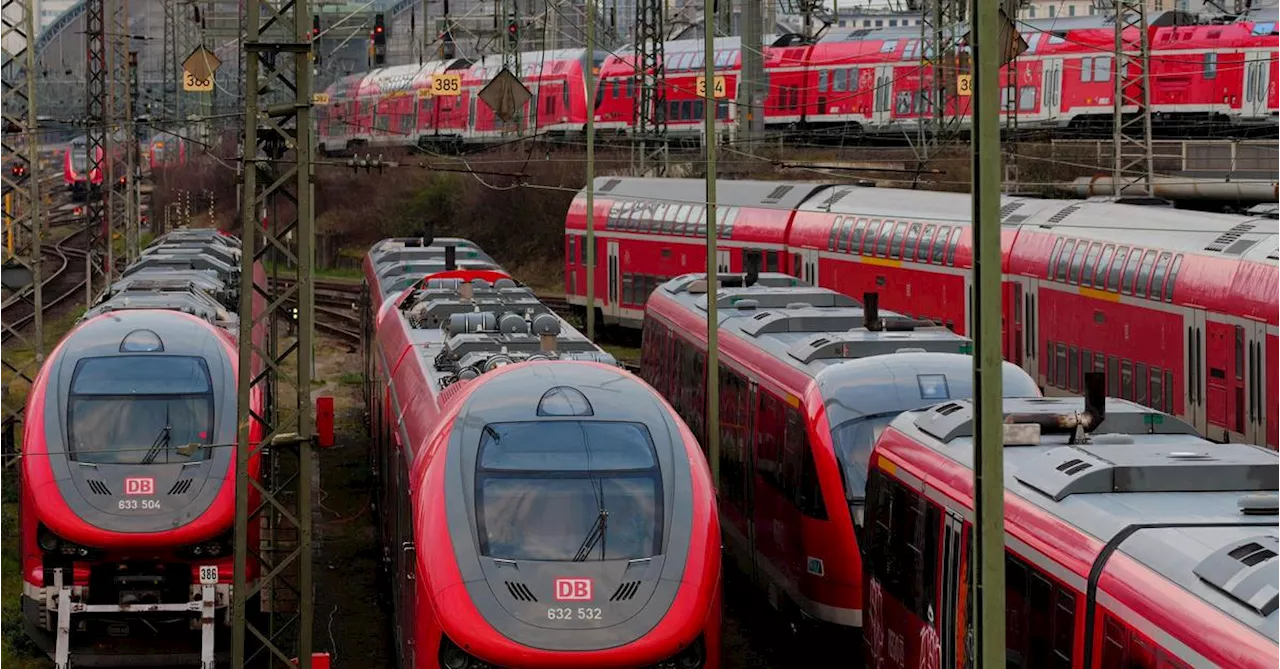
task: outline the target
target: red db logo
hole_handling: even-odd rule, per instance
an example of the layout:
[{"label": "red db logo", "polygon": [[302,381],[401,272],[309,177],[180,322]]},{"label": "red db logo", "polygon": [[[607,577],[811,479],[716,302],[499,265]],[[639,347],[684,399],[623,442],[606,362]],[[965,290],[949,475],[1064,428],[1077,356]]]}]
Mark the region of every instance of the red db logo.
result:
[{"label": "red db logo", "polygon": [[154,495],[154,478],[148,477],[129,477],[125,479],[125,495]]},{"label": "red db logo", "polygon": [[588,578],[560,578],[555,580],[555,598],[559,601],[587,601],[592,600],[592,580]]}]

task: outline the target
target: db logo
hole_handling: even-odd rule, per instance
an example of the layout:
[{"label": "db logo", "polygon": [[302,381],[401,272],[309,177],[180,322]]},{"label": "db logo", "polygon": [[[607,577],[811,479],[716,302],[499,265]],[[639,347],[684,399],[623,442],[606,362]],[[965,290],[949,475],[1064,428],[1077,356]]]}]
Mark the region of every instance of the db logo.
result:
[{"label": "db logo", "polygon": [[560,578],[555,580],[555,598],[559,601],[588,601],[593,599],[592,586],[592,580],[588,578]]},{"label": "db logo", "polygon": [[154,478],[148,477],[129,477],[125,479],[125,495],[155,495],[154,482]]}]

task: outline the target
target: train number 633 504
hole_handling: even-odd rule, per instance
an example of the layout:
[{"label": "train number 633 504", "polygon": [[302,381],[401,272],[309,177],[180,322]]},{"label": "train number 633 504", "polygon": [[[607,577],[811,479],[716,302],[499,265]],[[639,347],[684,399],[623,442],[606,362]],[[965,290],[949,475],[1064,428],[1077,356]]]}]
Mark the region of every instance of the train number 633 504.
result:
[{"label": "train number 633 504", "polygon": [[118,501],[118,510],[159,510],[162,506],[158,500],[146,499],[141,500],[135,499],[122,499]]}]

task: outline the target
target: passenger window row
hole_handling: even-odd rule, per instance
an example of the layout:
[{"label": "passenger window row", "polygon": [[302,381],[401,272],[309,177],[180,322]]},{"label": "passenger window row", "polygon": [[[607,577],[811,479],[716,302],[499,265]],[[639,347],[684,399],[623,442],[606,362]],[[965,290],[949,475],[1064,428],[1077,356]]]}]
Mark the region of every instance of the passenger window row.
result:
[{"label": "passenger window row", "polygon": [[1082,349],[1059,342],[1047,341],[1049,355],[1045,370],[1046,380],[1049,385],[1075,393],[1084,392],[1084,374],[1090,371],[1105,373],[1108,383],[1107,396],[1130,400],[1157,410],[1171,413],[1175,411],[1173,372],[1143,363]]},{"label": "passenger window row", "polygon": [[858,89],[859,81],[859,68],[852,68],[819,70],[818,92],[854,92]]},{"label": "passenger window row", "polygon": [[[706,206],[699,204],[660,204],[656,206],[646,202],[626,201],[615,201],[611,207],[605,223],[606,229],[688,236],[706,236]],[[739,207],[718,207],[717,212],[719,238],[730,238],[739,211]]]},{"label": "passenger window row", "polygon": [[954,265],[956,252],[963,228],[885,219],[849,216],[837,218],[830,232],[827,251],[832,251],[926,263]]},{"label": "passenger window row", "polygon": [[657,287],[672,277],[627,273],[622,274],[622,286],[623,290],[622,303],[626,305],[636,305],[643,306],[646,302],[648,297]]},{"label": "passenger window row", "polygon": [[1058,238],[1050,256],[1047,277],[1058,282],[1168,302],[1172,302],[1175,284],[1183,259],[1182,253],[1175,255],[1171,252],[1065,238]]}]

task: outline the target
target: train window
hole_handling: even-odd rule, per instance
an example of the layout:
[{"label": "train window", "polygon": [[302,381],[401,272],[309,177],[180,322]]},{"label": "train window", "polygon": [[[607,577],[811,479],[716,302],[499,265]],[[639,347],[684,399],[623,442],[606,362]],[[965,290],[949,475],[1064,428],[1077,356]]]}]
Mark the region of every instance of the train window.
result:
[{"label": "train window", "polygon": [[891,236],[894,225],[893,221],[886,220],[884,224],[878,232],[875,245],[875,255],[882,257],[887,256]]},{"label": "train window", "polygon": [[698,119],[703,119],[705,115],[704,101],[701,99],[693,101],[692,106],[691,119],[697,120]]},{"label": "train window", "polygon": [[680,120],[695,120],[698,118],[693,115],[693,101],[689,100],[681,101],[680,114]]},{"label": "train window", "polygon": [[844,423],[831,430],[831,436],[838,462],[844,474],[842,478],[847,501],[852,505],[860,505],[864,503],[871,454],[876,441],[895,416],[895,414],[881,414],[872,416],[857,418]]},{"label": "train window", "polygon": [[1066,282],[1068,273],[1069,261],[1075,248],[1076,244],[1075,240],[1067,239],[1059,252],[1056,261],[1056,278],[1057,282]]},{"label": "train window", "polygon": [[1084,264],[1084,258],[1089,244],[1081,241],[1076,247],[1070,261],[1068,281],[1073,284],[1079,283],[1082,268]]},{"label": "train window", "polygon": [[663,518],[661,484],[652,438],[646,427],[637,423],[582,421],[535,421],[489,424],[483,431],[476,480],[476,505],[481,554],[497,559],[563,561],[580,559],[584,538],[593,536],[606,509],[614,519],[625,518],[625,522],[609,523],[608,542],[597,542],[601,559],[639,559],[653,556],[660,550]]},{"label": "train window", "polygon": [[1174,385],[1173,372],[1165,369],[1163,384],[1163,411],[1170,413],[1175,413],[1176,409],[1174,405]]},{"label": "train window", "polygon": [[910,226],[907,232],[902,254],[902,258],[909,261],[915,258],[916,248],[922,226],[918,222]]},{"label": "train window", "polygon": [[731,237],[734,225],[739,214],[740,208],[735,206],[727,209],[724,220],[724,231],[723,236],[727,238]]},{"label": "train window", "polygon": [[1243,376],[1245,367],[1245,332],[1243,326],[1234,326],[1234,333],[1235,369],[1235,376],[1237,380],[1243,380]]},{"label": "train window", "polygon": [[944,258],[945,250],[945,245],[951,229],[949,226],[942,226],[939,230],[932,247],[932,263],[937,264],[941,264]]},{"label": "train window", "polygon": [[1092,279],[1096,272],[1098,261],[1101,251],[1101,243],[1094,243],[1090,247],[1085,259],[1082,273],[1080,279],[1080,285],[1090,287],[1093,285]]},{"label": "train window", "polygon": [[1163,298],[1165,302],[1173,302],[1173,293],[1177,276],[1181,265],[1183,256],[1179,253],[1174,259],[1167,280],[1165,281],[1164,288]]},{"label": "train window", "polygon": [[1034,110],[1037,90],[1036,86],[1024,86],[1019,89],[1018,108],[1021,111],[1029,111]]},{"label": "train window", "polygon": [[915,260],[919,262],[928,262],[935,231],[935,225],[926,225],[921,235],[915,257]]},{"label": "train window", "polygon": [[653,218],[650,224],[650,232],[668,232],[669,228],[667,221],[668,217],[667,214],[672,205],[662,204],[658,204],[654,211]]},{"label": "train window", "polygon": [[689,217],[691,205],[680,205],[677,210],[674,230],[676,234],[683,235],[688,235],[688,230]]},{"label": "train window", "polygon": [[846,71],[837,69],[831,72],[832,80],[832,90],[835,92],[842,92],[846,91]]},{"label": "train window", "polygon": [[1055,588],[1055,604],[1053,620],[1054,648],[1054,666],[1070,669],[1074,642],[1076,597],[1073,593],[1062,588]]},{"label": "train window", "polygon": [[567,260],[569,265],[575,265],[576,257],[576,242],[577,238],[576,235],[567,235]]},{"label": "train window", "polygon": [[1133,363],[1127,360],[1121,360],[1121,372],[1120,376],[1121,382],[1120,395],[1123,399],[1134,400],[1134,393]]},{"label": "train window", "polygon": [[761,388],[758,393],[758,407],[754,432],[756,443],[755,449],[756,471],[766,483],[778,490],[784,489],[781,477],[781,463],[786,426],[782,402],[772,393]]},{"label": "train window", "polygon": [[1204,58],[1203,75],[1205,79],[1213,79],[1216,77],[1217,67],[1217,58],[1218,54],[1213,52],[1204,53]]},{"label": "train window", "polygon": [[1106,245],[1103,250],[1092,279],[1092,286],[1097,289],[1103,289],[1110,266],[1113,259],[1115,250],[1113,245]]},{"label": "train window", "polygon": [[767,251],[765,255],[765,272],[780,272],[779,261],[779,253],[776,251]]},{"label": "train window", "polygon": [[1129,248],[1121,246],[1117,249],[1115,258],[1110,268],[1106,283],[1106,289],[1110,291],[1118,291],[1120,286],[1120,277],[1128,255]]},{"label": "train window", "polygon": [[848,81],[848,89],[851,93],[859,89],[860,72],[859,68],[851,68],[846,70],[846,74]]},{"label": "train window", "polygon": [[[1083,380],[1085,373],[1092,371],[1093,366],[1092,359],[1092,353],[1085,349],[1081,349],[1080,354],[1080,369],[1081,379]],[[1085,386],[1082,380],[1081,384],[1082,390]]]},{"label": "train window", "polygon": [[1156,255],[1156,251],[1148,251],[1144,254],[1137,276],[1137,281],[1135,287],[1135,294],[1140,297],[1146,297],[1148,284],[1150,283],[1152,269]]},{"label": "train window", "polygon": [[623,293],[622,302],[625,304],[635,304],[634,285],[634,275],[630,273],[623,273]]},{"label": "train window", "polygon": [[889,246],[889,257],[896,259],[901,258],[901,250],[902,244],[906,230],[909,224],[905,222],[900,222],[895,226]]},{"label": "train window", "polygon": [[862,245],[863,237],[868,225],[867,218],[858,218],[849,243],[843,250],[853,253],[859,253]]},{"label": "train window", "polygon": [[1089,57],[1085,57],[1081,59],[1079,69],[1081,82],[1092,82],[1093,78],[1093,58]]},{"label": "train window", "polygon": [[1079,354],[1075,346],[1070,346],[1068,354],[1068,363],[1067,382],[1066,386],[1069,390],[1074,392],[1079,390]]},{"label": "train window", "polygon": [[841,223],[839,237],[837,240],[835,250],[842,251],[848,248],[849,242],[855,220],[851,217],[842,219]]},{"label": "train window", "polygon": [[836,249],[836,246],[840,228],[844,220],[845,219],[837,217],[833,222],[829,233],[828,246],[829,251]]},{"label": "train window", "polygon": [[1119,367],[1119,359],[1115,356],[1107,356],[1108,397],[1119,397],[1120,382]]},{"label": "train window", "polygon": [[1056,371],[1056,386],[1060,388],[1066,388],[1068,383],[1069,378],[1068,347],[1062,343],[1058,343],[1055,353]]},{"label": "train window", "polygon": [[800,461],[799,466],[799,476],[795,501],[796,506],[805,516],[823,521],[828,518],[820,482],[817,472],[813,452],[808,440],[806,424],[798,411],[790,410],[788,414],[787,448],[789,460],[798,448]]},{"label": "train window", "polygon": [[1164,285],[1168,272],[1170,261],[1172,257],[1171,253],[1166,252],[1160,254],[1155,266],[1152,277],[1150,289],[1150,297],[1157,300],[1161,299],[1164,289]]},{"label": "train window", "polygon": [[950,265],[954,265],[957,250],[964,228],[957,227],[952,230],[946,253],[946,264]]},{"label": "train window", "polygon": [[[585,238],[579,246],[579,251],[580,263],[578,264],[586,265],[588,261],[588,246],[589,245],[585,244]],[[599,238],[597,238],[597,245]]]},{"label": "train window", "polygon": [[1164,377],[1162,371],[1159,367],[1152,366],[1150,370],[1150,405],[1154,408],[1161,411],[1169,411],[1171,407],[1167,407],[1164,403],[1165,394],[1162,386]]},{"label": "train window", "polygon": [[1129,294],[1133,294],[1134,281],[1142,255],[1142,249],[1134,248],[1131,252],[1125,266],[1123,275],[1121,288],[1124,293]]},{"label": "train window", "polygon": [[868,256],[873,255],[875,246],[875,240],[882,223],[878,218],[870,221],[861,245],[861,255]]},{"label": "train window", "polygon": [[1094,68],[1093,79],[1096,82],[1106,82],[1111,80],[1112,57],[1108,56],[1100,56],[1094,59],[1093,70]]},{"label": "train window", "polygon": [[1134,401],[1145,406],[1148,402],[1148,386],[1149,384],[1147,372],[1147,365],[1144,363],[1136,363],[1135,384],[1135,390]]},{"label": "train window", "polygon": [[1056,273],[1057,262],[1058,254],[1064,242],[1065,241],[1061,238],[1056,239],[1052,250],[1049,257],[1049,267],[1047,275],[1049,278],[1053,278]]},{"label": "train window", "polygon": [[1048,355],[1048,361],[1046,365],[1046,380],[1048,384],[1056,386],[1056,369],[1055,360],[1056,342],[1052,341],[1047,341]]}]

